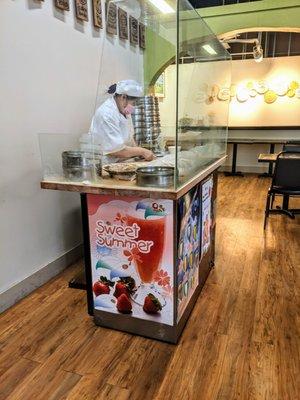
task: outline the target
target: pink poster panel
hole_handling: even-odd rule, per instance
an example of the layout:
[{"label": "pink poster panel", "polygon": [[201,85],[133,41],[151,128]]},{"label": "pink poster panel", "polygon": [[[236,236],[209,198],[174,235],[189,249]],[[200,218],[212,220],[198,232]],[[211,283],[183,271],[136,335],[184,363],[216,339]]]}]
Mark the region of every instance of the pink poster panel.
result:
[{"label": "pink poster panel", "polygon": [[132,197],[117,197],[102,195],[88,195],[88,207],[94,302],[95,308],[106,312],[131,315],[133,317],[173,325],[173,202],[169,200],[162,200],[144,199]]}]

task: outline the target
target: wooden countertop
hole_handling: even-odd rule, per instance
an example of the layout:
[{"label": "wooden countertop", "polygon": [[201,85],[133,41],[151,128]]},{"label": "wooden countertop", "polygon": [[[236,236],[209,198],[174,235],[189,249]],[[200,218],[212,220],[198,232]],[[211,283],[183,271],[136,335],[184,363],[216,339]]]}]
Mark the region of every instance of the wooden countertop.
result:
[{"label": "wooden countertop", "polygon": [[175,200],[179,198],[189,191],[193,187],[204,179],[223,164],[227,156],[223,156],[205,168],[200,172],[185,182],[176,189],[173,187],[167,188],[145,187],[140,187],[136,185],[135,181],[122,181],[109,178],[103,178],[97,183],[91,183],[85,184],[81,182],[75,182],[44,180],[41,183],[41,188],[46,189],[95,194],[104,194],[118,196],[140,196],[138,197],[146,196],[152,198],[162,198]]}]

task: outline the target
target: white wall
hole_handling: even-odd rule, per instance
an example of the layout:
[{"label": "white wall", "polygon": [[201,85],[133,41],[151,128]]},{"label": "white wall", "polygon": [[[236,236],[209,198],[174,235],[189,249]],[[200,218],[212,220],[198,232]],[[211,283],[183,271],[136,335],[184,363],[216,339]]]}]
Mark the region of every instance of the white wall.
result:
[{"label": "white wall", "polygon": [[161,121],[162,127],[173,127],[173,136],[175,133],[176,101],[177,89],[179,98],[178,107],[179,118],[188,117],[200,122],[200,125],[209,123],[219,125],[227,125],[228,113],[228,102],[220,101],[215,101],[211,104],[206,104],[207,97],[212,93],[213,89],[216,85],[228,87],[230,85],[231,71],[231,64],[227,61],[222,62],[202,63],[194,63],[179,65],[178,89],[176,86],[176,65],[170,65],[165,72],[165,97],[161,99],[160,104]]},{"label": "white wall", "polygon": [[118,79],[129,77],[137,79],[141,77],[140,66],[141,54],[139,50],[119,41],[119,39],[105,39],[105,32],[92,29],[91,12],[89,23],[77,23],[74,14],[74,1],[70,1],[71,11],[64,13],[56,10],[51,0],[43,2],[27,0],[1,0],[0,5],[0,259],[0,293],[26,278],[77,245],[82,241],[81,234],[79,200],[79,194],[46,191],[40,190],[41,166],[37,135],[42,132],[79,134],[87,131],[94,111],[100,62],[101,56],[106,65],[101,74],[101,86],[104,87]]},{"label": "white wall", "polygon": [[[233,98],[230,103],[230,111],[229,126],[300,126],[300,99],[296,96],[290,98],[287,96],[279,96],[273,104],[267,104],[264,100],[264,95],[256,95],[256,97],[252,98],[243,103],[238,102],[236,98]],[[245,86],[251,82],[265,81],[271,90],[274,89],[276,84],[280,83],[284,83],[288,84],[293,81],[297,81],[300,85],[300,56],[287,57],[266,58],[258,64],[251,59],[242,61],[238,60],[232,62],[232,83],[238,86]]]},{"label": "white wall", "polygon": [[[235,98],[230,102],[229,117],[229,126],[245,126],[245,131],[233,131],[229,134],[233,136],[252,137],[266,137],[293,139],[300,139],[300,130],[275,130],[271,131],[263,130],[246,130],[247,126],[300,126],[300,99],[296,97],[278,96],[277,100],[271,104],[265,103],[262,95],[258,95],[254,98],[250,98],[246,103],[239,103]],[[266,58],[260,63],[256,63],[252,60],[236,61],[232,61],[232,83],[239,85],[245,85],[249,82],[264,80],[270,85],[271,89],[273,84],[279,81],[288,83],[294,80],[300,84],[300,56],[292,57]],[[257,160],[259,153],[268,153],[270,146],[266,144],[260,144],[256,145],[239,145],[237,164],[243,172],[255,172],[261,169],[267,170],[269,164],[258,164]],[[225,165],[231,165],[232,146],[229,145],[228,149],[229,157]],[[275,151],[281,151],[283,145],[275,145]]]},{"label": "white wall", "polygon": [[[220,100],[215,96],[214,101],[208,104],[204,101],[199,101],[203,92],[207,97],[213,90],[215,84],[218,88],[229,87],[228,80],[228,62],[219,62],[217,63],[191,64],[180,65],[179,76],[179,91],[180,95],[179,108],[179,117],[187,116],[200,121],[200,125],[214,124],[223,125],[226,118],[227,107],[228,103]],[[272,104],[265,103],[264,96],[258,95],[243,103],[238,102],[234,97],[229,104],[229,116],[228,123],[230,127],[244,126],[245,128],[253,126],[300,126],[300,99],[296,97],[278,96],[277,100]],[[294,80],[300,84],[300,56],[293,57],[283,57],[271,59],[265,59],[260,63],[256,63],[253,59],[232,61],[232,83],[237,87],[244,86],[249,82],[264,80],[272,86],[276,81],[285,81],[289,83]],[[172,65],[166,69],[165,76],[166,85],[165,96],[160,103],[161,119],[165,134],[175,134],[174,122],[175,116],[176,67]],[[258,153],[269,152],[269,145],[239,145],[237,164],[246,172],[255,172],[269,167],[265,164],[257,164]],[[268,135],[275,138],[300,139],[300,130],[273,131],[269,132],[265,130],[258,131],[246,130],[242,132],[232,131],[232,136],[238,135],[249,138],[256,136],[264,137]],[[231,165],[231,144],[228,148],[229,157],[225,165]],[[282,146],[278,145],[275,150],[281,150]]]}]

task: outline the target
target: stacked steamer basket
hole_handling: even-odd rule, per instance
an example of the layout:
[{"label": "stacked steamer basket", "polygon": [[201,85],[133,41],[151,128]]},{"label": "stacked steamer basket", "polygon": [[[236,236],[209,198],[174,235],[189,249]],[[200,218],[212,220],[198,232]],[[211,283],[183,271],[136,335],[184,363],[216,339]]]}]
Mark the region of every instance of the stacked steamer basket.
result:
[{"label": "stacked steamer basket", "polygon": [[137,100],[135,111],[132,117],[134,127],[135,135],[135,140],[138,145],[153,151],[154,153],[158,155],[162,153],[161,148],[161,132],[159,110],[158,98],[151,96],[146,96]]}]

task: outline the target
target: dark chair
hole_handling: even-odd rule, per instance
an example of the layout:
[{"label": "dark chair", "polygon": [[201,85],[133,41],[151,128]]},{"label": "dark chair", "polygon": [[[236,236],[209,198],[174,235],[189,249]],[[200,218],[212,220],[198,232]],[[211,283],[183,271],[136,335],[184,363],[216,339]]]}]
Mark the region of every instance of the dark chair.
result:
[{"label": "dark chair", "polygon": [[283,209],[273,209],[273,205],[274,199],[276,195],[289,196],[300,196],[300,156],[299,152],[282,151],[284,152],[279,153],[276,160],[274,172],[271,185],[268,191],[267,199],[266,204],[264,224],[264,230],[267,223],[267,219],[270,213],[285,214],[292,218],[296,218],[295,217],[294,213],[290,210],[282,208]]}]

